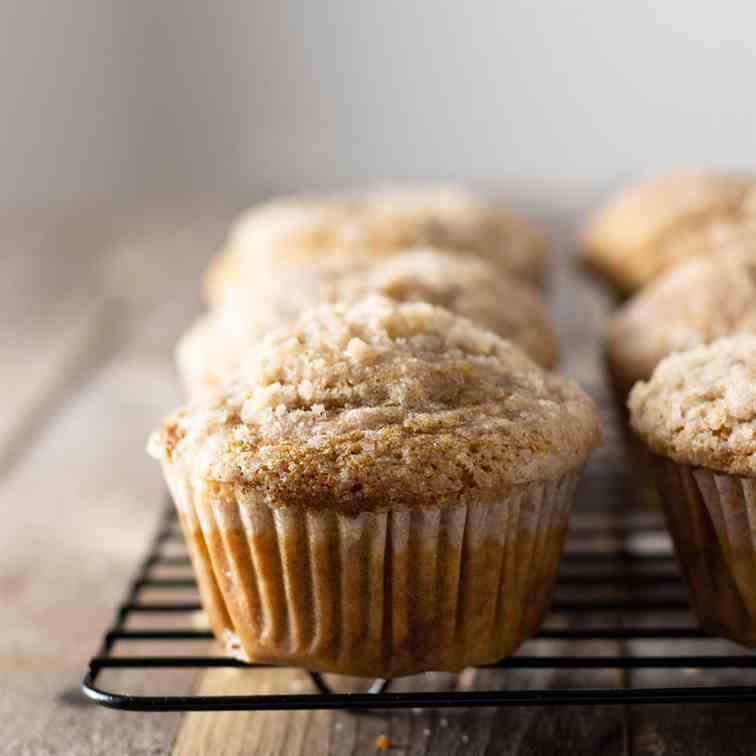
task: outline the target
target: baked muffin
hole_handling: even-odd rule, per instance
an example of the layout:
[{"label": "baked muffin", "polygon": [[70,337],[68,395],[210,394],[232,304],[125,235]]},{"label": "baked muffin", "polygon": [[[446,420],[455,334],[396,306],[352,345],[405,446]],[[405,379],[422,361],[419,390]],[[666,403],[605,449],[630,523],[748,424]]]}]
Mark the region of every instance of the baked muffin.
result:
[{"label": "baked muffin", "polygon": [[237,285],[247,290],[266,276],[276,276],[282,266],[296,266],[327,258],[384,257],[410,246],[427,245],[463,250],[489,260],[503,270],[538,285],[543,284],[547,268],[548,247],[545,237],[526,221],[482,200],[461,188],[445,186],[427,186],[411,188],[384,188],[353,195],[284,198],[254,207],[242,216],[231,229],[224,249],[210,266],[205,279],[205,295],[210,304],[219,304]]},{"label": "baked muffin", "polygon": [[361,265],[354,261],[346,266],[311,265],[289,269],[277,277],[271,289],[262,284],[252,293],[239,289],[220,307],[200,318],[180,339],[176,352],[177,368],[189,395],[215,387],[232,376],[238,370],[242,356],[257,344],[265,333],[278,325],[291,324],[304,309],[322,303],[345,301],[355,302],[374,292],[401,302],[424,301],[441,306],[468,318],[512,341],[543,367],[554,367],[558,355],[557,339],[546,309],[535,290],[522,280],[511,277],[486,261],[465,255],[427,247],[410,249],[389,258],[380,258]]},{"label": "baked muffin", "polygon": [[618,309],[608,322],[605,334],[605,351],[610,375],[617,397],[623,405],[634,383],[649,378],[661,359],[674,352],[683,351],[741,331],[756,332],[756,237],[750,249],[740,248],[714,258],[708,257],[690,260],[663,274]]},{"label": "baked muffin", "polygon": [[728,243],[743,238],[756,238],[756,184],[755,177],[701,170],[669,174],[634,185],[620,192],[592,217],[583,232],[581,242],[583,258],[588,265],[599,273],[622,294],[632,293],[648,283],[665,270],[690,257],[715,253]]},{"label": "baked muffin", "polygon": [[746,645],[756,645],[756,445],[756,335],[740,334],[685,352],[674,354],[661,361],[649,381],[635,385],[629,399],[632,427],[653,454],[655,476],[676,550],[702,627],[711,633],[724,634]]},{"label": "baked muffin", "polygon": [[371,297],[355,305],[323,305],[304,314],[296,326],[267,335],[232,385],[175,413],[151,439],[149,449],[160,461],[183,523],[211,624],[230,652],[252,661],[282,663],[355,675],[390,677],[428,670],[455,670],[510,655],[538,626],[547,608],[581,466],[599,436],[597,413],[591,400],[573,383],[543,371],[513,344],[440,307]]}]

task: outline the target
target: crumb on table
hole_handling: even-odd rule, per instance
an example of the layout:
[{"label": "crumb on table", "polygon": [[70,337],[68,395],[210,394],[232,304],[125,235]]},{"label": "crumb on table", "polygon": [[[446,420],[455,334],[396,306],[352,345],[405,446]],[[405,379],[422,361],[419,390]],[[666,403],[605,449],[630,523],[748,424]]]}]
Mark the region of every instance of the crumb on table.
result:
[{"label": "crumb on table", "polygon": [[386,735],[381,735],[376,739],[376,744],[377,748],[383,751],[391,749],[391,742]]}]

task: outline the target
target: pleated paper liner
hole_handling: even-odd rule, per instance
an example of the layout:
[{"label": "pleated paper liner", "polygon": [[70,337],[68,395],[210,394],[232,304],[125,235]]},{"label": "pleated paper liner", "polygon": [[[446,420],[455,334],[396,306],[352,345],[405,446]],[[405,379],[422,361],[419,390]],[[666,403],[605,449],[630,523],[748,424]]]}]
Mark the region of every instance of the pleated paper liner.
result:
[{"label": "pleated paper liner", "polygon": [[678,558],[688,585],[693,605],[703,629],[712,633],[724,635],[745,645],[756,646],[756,480],[685,465],[657,456],[653,458],[655,475]]},{"label": "pleated paper liner", "polygon": [[251,661],[279,663],[352,675],[394,677],[429,670],[453,671],[510,656],[538,627],[549,604],[579,475],[576,470],[554,481],[533,483],[494,504],[452,505],[347,515],[328,510],[271,507],[229,486],[192,488],[166,469],[191,549],[202,599],[216,635],[226,643],[227,652]]},{"label": "pleated paper liner", "polygon": [[201,531],[197,510],[193,507],[194,492],[191,484],[176,475],[169,466],[163,465],[165,477],[175,505],[197,582],[202,604],[216,638],[225,638],[232,630],[233,624],[226,608],[226,604],[212,568],[212,564],[204,538],[195,536]]}]

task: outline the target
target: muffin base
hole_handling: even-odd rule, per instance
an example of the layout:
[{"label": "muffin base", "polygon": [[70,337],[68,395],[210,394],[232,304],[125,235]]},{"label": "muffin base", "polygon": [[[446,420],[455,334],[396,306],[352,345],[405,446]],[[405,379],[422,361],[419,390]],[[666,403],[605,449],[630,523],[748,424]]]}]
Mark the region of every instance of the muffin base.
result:
[{"label": "muffin base", "polygon": [[684,465],[665,458],[653,456],[654,472],[677,555],[687,583],[694,608],[703,629],[714,634],[727,636],[745,645],[756,646],[756,480],[697,467]]},{"label": "muffin base", "polygon": [[330,510],[270,507],[236,487],[207,483],[195,488],[166,466],[166,476],[176,504],[198,578],[201,597],[215,633],[230,654],[248,661],[284,664],[359,676],[392,677],[430,670],[454,671],[509,656],[537,629],[548,607],[579,475],[575,470],[554,481],[532,483],[493,504],[451,505],[348,515]]}]

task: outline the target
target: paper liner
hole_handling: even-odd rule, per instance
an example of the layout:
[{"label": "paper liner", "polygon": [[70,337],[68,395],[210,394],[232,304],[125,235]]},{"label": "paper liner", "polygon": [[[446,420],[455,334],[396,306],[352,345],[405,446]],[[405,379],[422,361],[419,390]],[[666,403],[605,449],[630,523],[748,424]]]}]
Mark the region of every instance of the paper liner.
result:
[{"label": "paper liner", "polygon": [[555,481],[534,483],[494,504],[455,505],[348,515],[328,510],[271,507],[230,486],[194,488],[165,468],[187,537],[203,601],[216,636],[225,643],[228,653],[253,661],[279,663],[355,675],[391,677],[428,670],[455,671],[469,665],[491,662],[513,653],[538,627],[549,603],[579,474],[576,470]]},{"label": "paper liner", "polygon": [[192,486],[175,475],[171,470],[164,466],[165,478],[177,509],[178,517],[196,577],[203,606],[215,635],[220,638],[233,629],[233,624],[228,614],[225,602],[214,574],[207,546],[203,538],[196,536],[202,532],[197,516],[197,512],[193,506],[194,492]]},{"label": "paper liner", "polygon": [[745,645],[756,646],[756,480],[680,464],[665,458],[654,457],[654,470],[676,552],[688,585],[692,601],[702,627],[706,631],[727,636]]}]

